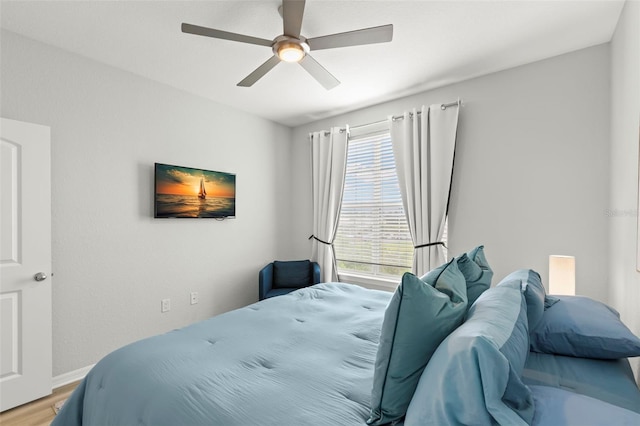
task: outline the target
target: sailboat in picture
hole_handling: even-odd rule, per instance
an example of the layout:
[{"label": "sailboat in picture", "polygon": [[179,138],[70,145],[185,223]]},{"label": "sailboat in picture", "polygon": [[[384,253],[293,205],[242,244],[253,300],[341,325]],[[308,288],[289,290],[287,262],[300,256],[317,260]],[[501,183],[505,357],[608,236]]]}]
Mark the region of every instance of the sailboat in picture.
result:
[{"label": "sailboat in picture", "polygon": [[200,187],[198,195],[198,198],[202,200],[206,199],[206,191],[204,183],[204,179],[205,178],[201,177],[200,182]]}]

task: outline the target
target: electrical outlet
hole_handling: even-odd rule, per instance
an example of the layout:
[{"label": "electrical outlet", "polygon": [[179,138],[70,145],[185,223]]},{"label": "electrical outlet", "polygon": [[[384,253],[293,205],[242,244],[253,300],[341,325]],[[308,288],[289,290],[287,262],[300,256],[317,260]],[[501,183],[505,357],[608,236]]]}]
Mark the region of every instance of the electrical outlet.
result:
[{"label": "electrical outlet", "polygon": [[170,299],[166,298],[168,299],[162,299],[161,302],[161,312],[164,313],[170,311],[171,307]]},{"label": "electrical outlet", "polygon": [[191,292],[190,295],[190,301],[191,305],[197,304],[199,300],[198,296],[198,292]]}]

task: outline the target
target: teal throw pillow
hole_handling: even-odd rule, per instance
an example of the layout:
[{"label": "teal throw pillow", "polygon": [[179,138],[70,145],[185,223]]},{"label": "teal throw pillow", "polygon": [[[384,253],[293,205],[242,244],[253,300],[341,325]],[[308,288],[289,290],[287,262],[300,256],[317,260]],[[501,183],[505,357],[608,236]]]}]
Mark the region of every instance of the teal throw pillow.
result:
[{"label": "teal throw pillow", "polygon": [[410,273],[405,273],[385,312],[375,365],[370,417],[366,422],[371,425],[382,425],[402,418],[405,414],[423,370],[440,343],[461,324],[467,308],[466,281],[453,259],[436,273],[432,274],[428,283]]},{"label": "teal throw pillow", "polygon": [[[465,276],[467,284],[468,308],[472,305],[483,292],[490,288],[493,275],[493,271],[489,265],[484,250],[484,246],[481,245],[466,253],[466,257],[473,262],[465,262],[465,254],[461,255],[458,259],[458,265],[461,271]],[[472,266],[477,266],[480,268],[475,268]]]},{"label": "teal throw pillow", "polygon": [[[484,251],[484,246],[480,245],[472,250],[455,258],[458,268],[464,276],[466,283],[467,300],[468,300],[467,308],[470,308],[477,298],[485,291],[490,288],[493,275],[493,272],[488,263]],[[433,284],[433,281],[448,264],[445,264],[431,270],[420,278],[424,281]]]}]

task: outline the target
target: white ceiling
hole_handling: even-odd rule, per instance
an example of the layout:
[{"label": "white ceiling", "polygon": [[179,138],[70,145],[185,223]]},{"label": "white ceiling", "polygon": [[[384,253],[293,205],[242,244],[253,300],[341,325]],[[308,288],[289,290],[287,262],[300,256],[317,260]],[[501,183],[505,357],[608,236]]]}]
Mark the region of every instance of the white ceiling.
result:
[{"label": "white ceiling", "polygon": [[308,38],[386,24],[394,24],[393,42],[312,52],[313,57],[341,81],[341,85],[327,92],[298,64],[281,63],[250,88],[236,87],[237,83],[272,55],[271,48],[185,34],[179,29],[183,22],[269,39],[282,34],[282,20],[278,12],[279,0],[243,1],[189,1],[1,1],[1,27],[58,47],[289,126],[295,126],[336,114],[609,41],[612,36],[623,5],[622,1],[476,1],[419,1],[307,0],[301,34]]}]

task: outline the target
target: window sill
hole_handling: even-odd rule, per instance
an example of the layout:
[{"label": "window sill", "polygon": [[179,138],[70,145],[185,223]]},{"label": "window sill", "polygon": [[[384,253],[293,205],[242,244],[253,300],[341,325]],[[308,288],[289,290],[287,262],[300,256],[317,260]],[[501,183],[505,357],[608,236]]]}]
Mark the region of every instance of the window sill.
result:
[{"label": "window sill", "polygon": [[399,284],[400,279],[396,280],[388,278],[384,278],[361,275],[344,273],[340,273],[339,278],[340,282],[350,283],[360,285],[367,288],[378,290],[389,291],[393,292]]}]

